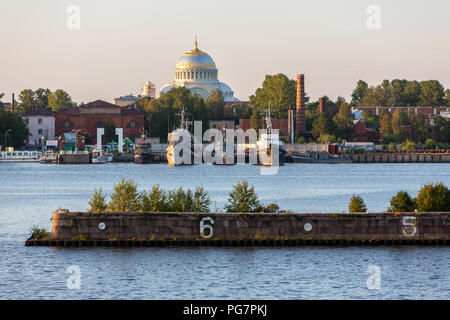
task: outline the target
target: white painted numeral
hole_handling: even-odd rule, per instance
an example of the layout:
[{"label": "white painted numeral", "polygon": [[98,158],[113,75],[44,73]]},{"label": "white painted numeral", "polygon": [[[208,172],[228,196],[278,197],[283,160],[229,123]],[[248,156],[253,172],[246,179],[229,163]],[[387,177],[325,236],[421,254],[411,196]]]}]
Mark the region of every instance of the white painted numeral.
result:
[{"label": "white painted numeral", "polygon": [[[200,222],[200,236],[207,239],[212,237],[213,235],[213,228],[214,220],[210,217],[204,217]],[[211,224],[205,224],[205,222],[209,222]],[[207,232],[204,231],[208,230],[207,231]]]}]

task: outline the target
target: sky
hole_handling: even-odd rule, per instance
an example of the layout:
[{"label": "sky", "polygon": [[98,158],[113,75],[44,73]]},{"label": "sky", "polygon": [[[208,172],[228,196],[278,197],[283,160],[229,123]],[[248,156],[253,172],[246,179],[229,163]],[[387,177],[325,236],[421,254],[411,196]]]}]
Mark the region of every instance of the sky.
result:
[{"label": "sky", "polygon": [[[314,100],[324,95],[334,99],[338,96],[349,98],[358,80],[362,79],[372,85],[378,84],[384,79],[439,80],[446,88],[450,88],[450,1],[446,0],[264,0],[127,0],[0,0],[0,92],[6,93],[3,102],[10,102],[13,91],[17,95],[24,89],[48,88],[66,90],[78,104],[99,99],[111,102],[114,98],[132,93],[139,94],[142,83],[149,80],[155,83],[158,91],[161,86],[173,80],[173,73],[176,63],[183,53],[192,49],[197,34],[199,48],[212,56],[219,70],[219,80],[229,84],[238,99],[245,100],[261,85],[266,74],[284,73],[293,80],[299,72],[305,74],[306,93]],[[80,9],[80,29],[67,28],[72,15],[66,11],[72,4]],[[375,4],[380,10],[379,17],[367,8]]]}]

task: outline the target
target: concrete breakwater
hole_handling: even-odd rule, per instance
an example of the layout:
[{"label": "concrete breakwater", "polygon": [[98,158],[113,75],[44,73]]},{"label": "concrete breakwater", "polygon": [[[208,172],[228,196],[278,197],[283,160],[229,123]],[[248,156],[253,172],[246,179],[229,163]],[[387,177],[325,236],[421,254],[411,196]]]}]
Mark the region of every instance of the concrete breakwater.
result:
[{"label": "concrete breakwater", "polygon": [[75,213],[64,211],[58,211],[53,214],[52,232],[50,236],[37,239],[31,238],[24,243],[28,246],[42,245],[59,246],[115,246],[119,245],[136,246],[193,245],[322,245],[364,244],[450,244],[450,212],[442,213],[297,213],[279,213],[275,214],[265,213],[134,213],[129,212],[119,213]]},{"label": "concrete breakwater", "polygon": [[349,156],[353,161],[355,163],[450,163],[450,153],[437,154],[419,153],[414,154],[402,153],[368,153],[366,154],[354,154]]}]

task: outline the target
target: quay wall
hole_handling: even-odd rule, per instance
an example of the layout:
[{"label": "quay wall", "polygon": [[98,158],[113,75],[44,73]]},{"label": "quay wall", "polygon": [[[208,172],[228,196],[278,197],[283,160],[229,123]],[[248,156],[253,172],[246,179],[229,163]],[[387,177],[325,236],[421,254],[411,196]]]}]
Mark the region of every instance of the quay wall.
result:
[{"label": "quay wall", "polygon": [[90,162],[90,154],[88,153],[64,153],[62,154],[58,154],[57,157],[57,163],[60,164],[89,164]]},{"label": "quay wall", "polygon": [[51,239],[58,240],[204,240],[256,240],[260,239],[283,240],[309,240],[313,239],[322,240],[412,240],[450,240],[450,212],[442,213],[318,213],[275,214],[262,213],[248,214],[226,213],[108,213],[73,213],[62,211],[53,213],[53,222]]},{"label": "quay wall", "polygon": [[369,153],[365,154],[354,154],[349,156],[353,161],[355,163],[450,163],[450,153],[442,154],[411,154],[391,153],[393,154],[385,153]]}]

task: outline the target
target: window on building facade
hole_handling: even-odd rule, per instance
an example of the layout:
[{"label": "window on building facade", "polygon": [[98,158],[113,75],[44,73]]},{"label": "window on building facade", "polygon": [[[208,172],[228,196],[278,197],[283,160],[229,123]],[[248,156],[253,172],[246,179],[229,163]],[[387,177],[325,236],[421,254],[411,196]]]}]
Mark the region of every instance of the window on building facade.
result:
[{"label": "window on building facade", "polygon": [[128,128],[136,128],[136,122],[134,121],[132,121],[128,123]]},{"label": "window on building facade", "polygon": [[64,122],[63,127],[65,128],[69,128],[73,126],[74,125],[70,122]]},{"label": "window on building facade", "polygon": [[100,121],[96,122],[96,126],[95,124],[96,128],[101,128],[102,127],[102,123],[103,122]]},{"label": "window on building facade", "polygon": [[38,119],[38,124],[42,124],[42,119]]},{"label": "window on building facade", "polygon": [[38,132],[39,135],[42,135],[43,134],[43,130],[41,129],[39,129]]}]

